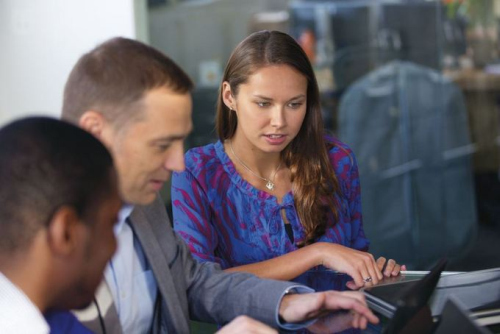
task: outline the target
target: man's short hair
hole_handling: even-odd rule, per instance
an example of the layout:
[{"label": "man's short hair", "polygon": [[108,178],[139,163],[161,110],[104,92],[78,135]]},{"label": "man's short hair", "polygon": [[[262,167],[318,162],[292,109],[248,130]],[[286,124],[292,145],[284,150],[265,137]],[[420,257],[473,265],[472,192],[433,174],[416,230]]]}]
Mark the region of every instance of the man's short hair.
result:
[{"label": "man's short hair", "polygon": [[0,252],[4,255],[27,249],[36,233],[47,225],[56,211],[64,205],[71,206],[84,221],[90,220],[100,202],[110,194],[115,181],[112,157],[100,141],[82,129],[62,121],[45,117],[31,117],[12,122],[0,129]]},{"label": "man's short hair", "polygon": [[72,123],[77,124],[84,111],[93,110],[100,112],[112,124],[124,125],[127,121],[140,117],[141,107],[136,105],[147,92],[153,89],[165,87],[176,93],[189,93],[193,87],[192,81],[184,71],[169,58],[159,51],[141,42],[125,38],[113,38],[101,44],[81,57],[71,72],[65,87],[64,94],[62,117]]}]

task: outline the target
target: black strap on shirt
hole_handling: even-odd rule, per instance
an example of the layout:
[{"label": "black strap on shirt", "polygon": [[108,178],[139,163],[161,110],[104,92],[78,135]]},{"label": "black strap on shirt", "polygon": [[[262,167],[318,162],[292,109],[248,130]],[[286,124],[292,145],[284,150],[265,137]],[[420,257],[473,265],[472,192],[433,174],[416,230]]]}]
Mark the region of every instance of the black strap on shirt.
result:
[{"label": "black strap on shirt", "polygon": [[291,242],[291,243],[295,243],[294,242],[293,230],[291,224],[287,223],[285,225],[285,229],[288,237]]}]

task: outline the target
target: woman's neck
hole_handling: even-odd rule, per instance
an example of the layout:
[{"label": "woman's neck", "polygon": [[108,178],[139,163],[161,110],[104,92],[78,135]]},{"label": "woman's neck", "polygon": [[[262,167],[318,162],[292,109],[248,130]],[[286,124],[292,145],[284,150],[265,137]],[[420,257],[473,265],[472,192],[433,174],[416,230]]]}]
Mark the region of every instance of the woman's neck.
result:
[{"label": "woman's neck", "polygon": [[225,141],[224,146],[226,152],[233,162],[235,164],[244,164],[253,172],[265,178],[269,178],[276,173],[277,169],[281,167],[281,156],[280,152],[264,152],[247,141],[244,142],[233,137],[233,138]]}]

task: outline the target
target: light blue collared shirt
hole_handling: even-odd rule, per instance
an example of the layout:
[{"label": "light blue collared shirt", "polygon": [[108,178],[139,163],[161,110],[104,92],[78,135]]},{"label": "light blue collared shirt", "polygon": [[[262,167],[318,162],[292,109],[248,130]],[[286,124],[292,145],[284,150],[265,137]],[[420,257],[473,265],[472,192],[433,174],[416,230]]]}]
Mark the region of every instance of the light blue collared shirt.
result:
[{"label": "light blue collared shirt", "polygon": [[115,226],[114,230],[118,245],[116,253],[106,268],[104,274],[105,279],[109,286],[112,294],[123,331],[125,333],[135,333],[139,334],[148,332],[152,324],[155,302],[157,295],[157,283],[153,273],[148,264],[141,245],[134,234],[132,229],[126,222],[134,207],[130,205],[124,205],[119,213],[118,222]]}]

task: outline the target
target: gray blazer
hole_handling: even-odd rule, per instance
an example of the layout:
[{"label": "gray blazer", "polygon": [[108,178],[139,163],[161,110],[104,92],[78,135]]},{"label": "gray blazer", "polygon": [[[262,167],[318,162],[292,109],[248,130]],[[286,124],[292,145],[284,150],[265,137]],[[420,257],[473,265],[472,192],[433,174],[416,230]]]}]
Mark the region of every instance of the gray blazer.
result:
[{"label": "gray blazer", "polygon": [[[136,206],[130,217],[131,225],[143,248],[156,279],[162,300],[159,319],[154,321],[154,333],[189,333],[189,319],[222,324],[229,322],[238,315],[247,315],[277,328],[275,314],[278,303],[285,290],[297,284],[286,282],[260,279],[250,274],[242,273],[224,273],[216,263],[199,263],[193,259],[187,246],[173,231],[162,200],[159,195],[153,204],[145,206]],[[106,327],[107,334],[122,333],[117,313],[112,301],[112,295],[104,281],[95,296]],[[95,302],[88,309],[76,314],[84,324],[96,333],[102,333],[102,330]]]}]

